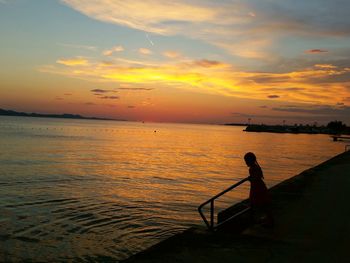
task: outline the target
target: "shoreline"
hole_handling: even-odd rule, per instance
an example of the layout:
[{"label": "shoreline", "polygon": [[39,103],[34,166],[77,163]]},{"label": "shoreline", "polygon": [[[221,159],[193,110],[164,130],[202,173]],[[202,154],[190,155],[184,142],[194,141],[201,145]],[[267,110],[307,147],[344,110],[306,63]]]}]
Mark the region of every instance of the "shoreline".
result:
[{"label": "shoreline", "polygon": [[[156,244],[147,249],[136,254],[121,262],[127,263],[142,262],[191,262],[229,262],[234,259],[240,262],[255,262],[264,258],[268,259],[270,257],[266,251],[266,244],[269,244],[269,249],[279,256],[274,260],[266,262],[295,262],[286,255],[301,254],[301,262],[305,257],[305,261],[319,260],[328,256],[321,252],[316,255],[308,253],[308,249],[321,251],[324,246],[342,246],[333,240],[338,238],[332,232],[334,227],[332,223],[337,224],[337,215],[331,216],[328,212],[337,205],[337,210],[332,213],[337,213],[347,231],[342,233],[348,244],[350,240],[350,209],[343,209],[344,204],[343,195],[350,190],[350,180],[346,178],[350,171],[350,150],[333,157],[290,178],[285,180],[269,189],[273,202],[272,208],[277,224],[273,230],[268,230],[256,225],[249,225],[239,233],[224,231],[211,232],[207,230],[204,224],[197,227],[192,227],[182,232]],[[345,260],[348,249],[344,247],[337,255],[340,261]],[[247,198],[225,210],[233,209],[247,203]],[[323,192],[332,192],[333,195],[325,196]],[[346,179],[348,184],[340,184]],[[248,248],[242,250],[242,244]],[[327,231],[327,236],[322,232]],[[320,217],[324,220],[316,220]],[[339,186],[340,190],[334,189]],[[303,246],[308,247],[307,251]]]},{"label": "shoreline", "polygon": [[84,116],[77,114],[66,113],[60,114],[49,114],[35,113],[19,112],[11,110],[5,110],[0,108],[0,116],[15,117],[21,117],[42,118],[63,119],[84,120],[96,120],[117,121],[128,121],[123,119],[118,119],[104,118],[98,117]]},{"label": "shoreline", "polygon": [[342,134],[345,135],[349,135],[350,131],[348,127],[346,127],[340,130],[330,128],[326,126],[298,125],[264,125],[250,124],[252,125],[247,125],[247,127],[242,131],[249,132],[265,132],[269,133],[296,134],[317,134],[334,135],[338,135]]}]

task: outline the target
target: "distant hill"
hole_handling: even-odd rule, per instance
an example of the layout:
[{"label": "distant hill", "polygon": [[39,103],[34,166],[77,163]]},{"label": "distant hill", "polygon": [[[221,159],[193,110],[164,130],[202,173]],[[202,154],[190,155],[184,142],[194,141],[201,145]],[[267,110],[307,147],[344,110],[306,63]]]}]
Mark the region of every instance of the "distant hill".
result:
[{"label": "distant hill", "polygon": [[0,109],[0,116],[15,116],[30,117],[49,118],[55,118],[74,119],[81,119],[100,120],[109,120],[120,121],[124,121],[126,120],[118,119],[101,118],[95,117],[86,117],[76,114],[71,114],[67,113],[61,114],[42,114],[36,113],[16,112],[18,111]]}]

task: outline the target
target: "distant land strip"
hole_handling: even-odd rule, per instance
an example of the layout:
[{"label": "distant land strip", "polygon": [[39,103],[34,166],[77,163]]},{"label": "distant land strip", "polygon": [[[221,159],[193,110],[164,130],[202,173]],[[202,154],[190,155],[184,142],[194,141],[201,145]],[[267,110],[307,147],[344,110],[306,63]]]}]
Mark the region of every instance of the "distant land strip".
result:
[{"label": "distant land strip", "polygon": [[103,120],[122,121],[127,121],[123,119],[99,118],[100,117],[87,117],[76,114],[65,113],[63,114],[47,114],[33,113],[19,112],[11,110],[7,110],[3,109],[0,108],[0,116],[10,116],[29,117],[48,118],[54,118],[73,119],[78,119],[97,120]]},{"label": "distant land strip", "polygon": [[261,132],[278,133],[311,134],[327,134],[331,135],[342,134],[346,134],[346,135],[350,134],[350,127],[348,127],[340,121],[333,121],[324,126],[324,125],[320,126],[312,125],[267,125],[263,124],[259,125],[255,124],[248,124],[230,123],[224,125],[237,126],[247,126],[243,131],[250,132]]}]

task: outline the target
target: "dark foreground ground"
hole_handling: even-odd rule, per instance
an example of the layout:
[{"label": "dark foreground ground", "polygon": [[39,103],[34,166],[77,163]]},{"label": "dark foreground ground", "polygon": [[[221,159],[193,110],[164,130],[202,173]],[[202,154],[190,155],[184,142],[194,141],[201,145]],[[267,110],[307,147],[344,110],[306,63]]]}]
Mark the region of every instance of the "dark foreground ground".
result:
[{"label": "dark foreground ground", "polygon": [[202,228],[192,228],[126,260],[126,263],[143,262],[224,262],[350,262],[350,151],[348,151],[275,186],[270,190],[273,198],[273,210],[276,223],[274,229],[267,229],[257,225],[251,226],[240,234],[233,234],[228,231],[211,233]]}]

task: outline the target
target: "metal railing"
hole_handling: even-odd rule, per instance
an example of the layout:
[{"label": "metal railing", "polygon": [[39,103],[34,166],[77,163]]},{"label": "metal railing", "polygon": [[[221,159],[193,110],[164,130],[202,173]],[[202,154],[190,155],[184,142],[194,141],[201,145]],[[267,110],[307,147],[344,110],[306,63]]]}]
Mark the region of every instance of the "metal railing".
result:
[{"label": "metal railing", "polygon": [[[219,225],[215,226],[214,213],[214,203],[216,199],[235,188],[239,186],[245,182],[248,181],[248,177],[234,184],[228,188],[221,192],[216,195],[200,205],[198,208],[198,211],[203,220],[208,228],[211,230],[215,230],[216,227],[219,226]],[[202,211],[202,208],[209,203],[210,203],[210,223],[207,219]],[[237,214],[241,214],[249,209],[250,208],[247,208]],[[238,215],[236,214],[232,217],[228,218],[230,219]],[[225,222],[229,220],[225,220],[224,222],[220,223],[220,225],[224,223]]]}]

